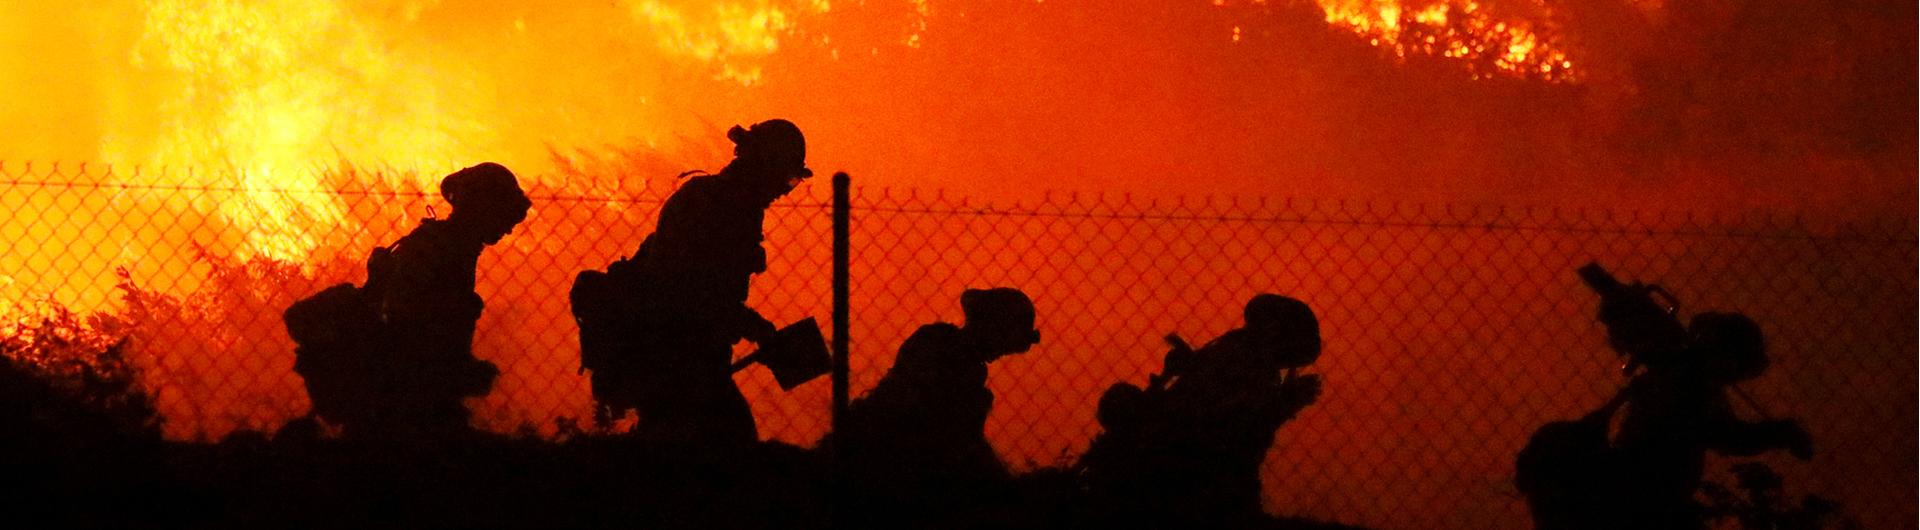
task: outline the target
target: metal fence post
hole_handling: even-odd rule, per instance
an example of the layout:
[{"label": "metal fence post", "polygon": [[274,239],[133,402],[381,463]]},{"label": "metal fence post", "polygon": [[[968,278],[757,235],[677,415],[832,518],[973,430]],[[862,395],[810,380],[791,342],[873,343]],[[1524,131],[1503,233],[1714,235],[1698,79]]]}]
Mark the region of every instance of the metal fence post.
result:
[{"label": "metal fence post", "polygon": [[[849,401],[849,286],[850,176],[844,172],[836,172],[832,178],[833,194],[833,318],[831,388],[832,406],[830,424],[833,433],[843,433]],[[830,454],[832,479],[831,516],[837,525],[848,506],[846,499],[845,467],[840,452],[841,444],[835,444]]]}]

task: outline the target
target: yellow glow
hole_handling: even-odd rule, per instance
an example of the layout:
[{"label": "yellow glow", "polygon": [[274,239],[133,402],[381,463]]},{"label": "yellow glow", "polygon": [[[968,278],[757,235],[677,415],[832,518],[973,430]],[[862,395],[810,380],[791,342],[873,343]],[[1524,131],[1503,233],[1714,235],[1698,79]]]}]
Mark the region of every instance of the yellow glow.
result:
[{"label": "yellow glow", "polygon": [[[1488,78],[1495,74],[1511,77],[1528,77],[1554,81],[1574,81],[1573,64],[1552,40],[1544,37],[1530,21],[1498,19],[1473,0],[1436,3],[1405,3],[1395,0],[1318,0],[1329,24],[1366,37],[1370,45],[1390,51],[1397,57],[1406,57],[1409,53],[1430,54],[1465,61],[1475,79]],[[1550,12],[1545,4],[1532,6],[1536,12]]]},{"label": "yellow glow", "polygon": [[[677,140],[708,117],[735,111],[723,103],[669,97],[711,89],[716,82],[740,85],[759,83],[763,65],[784,47],[829,36],[795,33],[803,18],[832,10],[829,0],[617,0],[553,9],[531,0],[99,0],[95,1],[15,0],[0,4],[0,40],[33,50],[0,61],[8,99],[33,103],[0,111],[0,124],[17,133],[8,140],[10,160],[82,161],[148,168],[118,173],[129,184],[244,189],[241,199],[206,200],[192,207],[226,223],[215,249],[222,254],[304,262],[327,235],[343,227],[343,204],[326,194],[288,194],[328,188],[324,170],[350,163],[397,182],[358,183],[431,191],[440,174],[484,160],[499,161],[535,179],[551,166],[554,146],[634,145]],[[673,75],[674,68],[692,68],[696,76]]]},{"label": "yellow glow", "polygon": [[[390,59],[371,30],[333,2],[313,0],[155,0],[147,3],[130,63],[175,90],[154,109],[125,109],[141,113],[159,112],[158,127],[152,136],[110,135],[101,144],[102,159],[210,169],[201,175],[223,181],[174,183],[241,187],[247,200],[219,202],[214,208],[243,232],[247,244],[238,253],[302,261],[315,246],[315,237],[341,222],[341,210],[336,198],[292,196],[280,191],[321,189],[317,168],[347,156],[362,162],[418,166],[450,158],[457,148],[456,135],[479,133],[438,111],[449,102],[418,73]],[[130,115],[113,121],[139,121]]]},{"label": "yellow glow", "polygon": [[[767,0],[743,3],[679,6],[656,0],[644,0],[630,5],[635,20],[645,23],[654,33],[658,46],[663,52],[687,56],[714,63],[720,68],[719,77],[750,86],[761,78],[762,70],[757,61],[778,51],[781,37],[793,28],[792,15]],[[823,0],[814,0],[805,8],[822,13],[830,11],[831,5]]]}]

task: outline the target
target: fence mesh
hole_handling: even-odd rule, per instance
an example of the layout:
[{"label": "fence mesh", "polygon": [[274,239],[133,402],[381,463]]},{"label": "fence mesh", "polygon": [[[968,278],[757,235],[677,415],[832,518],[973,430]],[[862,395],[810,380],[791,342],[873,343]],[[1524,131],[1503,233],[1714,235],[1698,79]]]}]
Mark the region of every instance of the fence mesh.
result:
[{"label": "fence mesh", "polygon": [[[1420,206],[1338,202],[1149,199],[1117,195],[1048,195],[1028,202],[994,205],[936,193],[858,187],[856,179],[851,225],[851,391],[857,397],[884,374],[899,343],[920,324],[960,318],[958,294],[968,287],[1015,286],[1033,296],[1044,340],[1031,351],[994,363],[990,385],[997,396],[986,434],[1016,471],[1071,462],[1099,429],[1092,413],[1102,390],[1118,381],[1143,382],[1157,367],[1169,331],[1203,342],[1237,325],[1243,302],[1262,291],[1289,294],[1315,307],[1327,348],[1316,368],[1327,384],[1321,399],[1280,430],[1262,472],[1270,512],[1386,528],[1525,528],[1525,505],[1510,485],[1513,456],[1539,424],[1578,416],[1606,400],[1623,381],[1594,316],[1596,300],[1572,272],[1595,260],[1624,277],[1661,282],[1683,302],[1683,311],[1738,310],[1762,323],[1774,362],[1768,374],[1743,386],[1761,406],[1742,415],[1799,418],[1813,434],[1818,454],[1811,462],[1771,459],[1792,490],[1840,500],[1846,513],[1871,528],[1913,528],[1916,430],[1916,241],[1913,224],[1817,224],[1794,219],[1591,210]],[[0,164],[0,242],[0,306],[11,334],[46,312],[66,308],[103,315],[92,324],[129,337],[133,356],[174,440],[211,440],[238,429],[271,431],[308,408],[280,314],[291,302],[338,281],[362,281],[367,250],[394,241],[444,202],[422,187],[340,171],[331,189],[272,189],[233,175],[153,174],[102,167]],[[529,220],[481,257],[479,292],[486,301],[474,351],[503,370],[490,395],[470,402],[481,429],[546,433],[590,417],[591,405],[566,296],[574,274],[631,253],[648,232],[669,186],[584,194],[534,178]],[[769,271],[755,279],[751,304],[781,324],[811,315],[830,325],[830,215],[824,178],[779,202],[767,216]],[[784,393],[764,369],[738,374],[764,438],[809,445],[828,429],[828,389],[824,378]]]}]

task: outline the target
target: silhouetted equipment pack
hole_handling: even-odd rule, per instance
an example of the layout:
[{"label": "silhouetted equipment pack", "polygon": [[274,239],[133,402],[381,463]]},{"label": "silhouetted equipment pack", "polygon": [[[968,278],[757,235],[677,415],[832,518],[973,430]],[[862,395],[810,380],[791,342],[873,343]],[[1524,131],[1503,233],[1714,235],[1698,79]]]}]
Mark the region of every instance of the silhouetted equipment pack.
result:
[{"label": "silhouetted equipment pack", "polygon": [[377,366],[376,349],[387,342],[389,332],[376,307],[391,276],[393,267],[392,246],[373,248],[367,260],[367,280],[362,288],[346,282],[333,285],[288,307],[282,315],[289,334],[296,345],[294,372],[305,380],[314,413],[335,422],[353,423],[376,406],[384,383],[376,379],[389,375]]},{"label": "silhouetted equipment pack", "polygon": [[[614,262],[606,271],[588,270],[578,273],[570,295],[576,320],[581,329],[582,355],[580,371],[584,372],[606,366],[610,359],[600,359],[600,354],[615,352],[618,348],[602,347],[600,342],[622,340],[622,328],[630,310],[621,293],[628,291],[622,282],[633,281],[638,274],[636,260],[624,259]],[[735,362],[731,369],[736,372],[756,363],[767,366],[785,391],[828,373],[831,363],[825,339],[815,319],[810,316],[780,329],[759,346],[758,350]]]},{"label": "silhouetted equipment pack", "polygon": [[1598,264],[1591,262],[1577,270],[1580,278],[1600,296],[1599,320],[1607,326],[1610,344],[1624,359],[1621,372],[1629,375],[1638,367],[1669,362],[1685,349],[1689,333],[1678,317],[1678,301],[1658,284],[1622,283]]},{"label": "silhouetted equipment pack", "polygon": [[1610,421],[1620,407],[1626,403],[1629,393],[1623,388],[1605,404],[1576,420],[1550,422],[1537,429],[1515,458],[1514,486],[1527,499],[1538,529],[1588,528],[1604,526],[1605,512],[1613,508],[1594,501],[1614,493],[1610,490],[1619,487],[1608,478],[1611,465],[1609,431]]},{"label": "silhouetted equipment pack", "polygon": [[[1700,481],[1705,452],[1747,457],[1772,448],[1785,448],[1802,459],[1811,457],[1810,439],[1796,422],[1775,420],[1754,423],[1739,421],[1724,404],[1723,388],[1747,400],[1763,416],[1770,416],[1733,384],[1757,376],[1766,368],[1764,341],[1757,325],[1742,314],[1709,312],[1695,315],[1689,325],[1681,324],[1676,298],[1656,284],[1622,283],[1598,265],[1590,263],[1578,269],[1579,277],[1601,297],[1597,318],[1606,326],[1610,346],[1626,359],[1621,372],[1633,378],[1607,402],[1576,420],[1551,422],[1536,430],[1515,460],[1514,485],[1526,498],[1537,529],[1669,528],[1678,521],[1697,522],[1691,496]],[[1622,416],[1618,434],[1609,431],[1614,417]]]},{"label": "silhouetted equipment pack", "polygon": [[[1514,486],[1527,500],[1537,529],[1604,528],[1613,508],[1596,499],[1609,498],[1620,485],[1613,478],[1612,446],[1609,436],[1610,421],[1631,396],[1624,386],[1606,403],[1575,420],[1549,422],[1535,431],[1515,458]],[[1576,270],[1579,278],[1601,297],[1598,319],[1607,326],[1610,345],[1625,359],[1621,372],[1629,375],[1641,365],[1665,363],[1683,352],[1688,334],[1677,317],[1678,304],[1672,295],[1658,285],[1621,282],[1597,263],[1589,263]]]},{"label": "silhouetted equipment pack", "polygon": [[578,273],[570,291],[570,307],[581,332],[580,336],[582,357],[578,372],[583,373],[604,366],[607,360],[600,358],[601,354],[610,350],[602,344],[618,340],[618,330],[623,327],[619,317],[625,313],[621,296],[622,289],[618,279],[631,272],[622,270],[638,266],[630,259],[621,259],[608,266],[608,271],[586,270]]}]

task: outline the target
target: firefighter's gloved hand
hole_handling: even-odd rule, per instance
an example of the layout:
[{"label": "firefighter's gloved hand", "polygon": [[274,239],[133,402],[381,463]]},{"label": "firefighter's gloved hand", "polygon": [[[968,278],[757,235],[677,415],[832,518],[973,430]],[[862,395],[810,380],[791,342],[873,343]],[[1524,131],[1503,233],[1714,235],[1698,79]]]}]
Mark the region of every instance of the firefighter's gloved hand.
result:
[{"label": "firefighter's gloved hand", "polygon": [[775,324],[753,311],[749,309],[746,313],[743,334],[744,338],[757,344],[761,344],[772,338],[778,330]]}]

